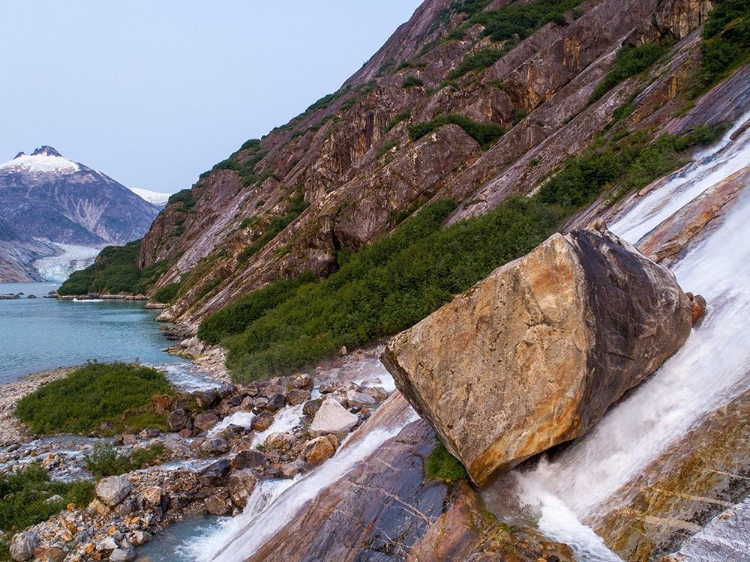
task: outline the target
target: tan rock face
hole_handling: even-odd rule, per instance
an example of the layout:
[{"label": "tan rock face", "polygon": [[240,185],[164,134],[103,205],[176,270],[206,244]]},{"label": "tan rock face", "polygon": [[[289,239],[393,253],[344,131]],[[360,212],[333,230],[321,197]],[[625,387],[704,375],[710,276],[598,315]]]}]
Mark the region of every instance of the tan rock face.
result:
[{"label": "tan rock face", "polygon": [[530,456],[586,433],[612,403],[650,374],[685,341],[690,331],[692,304],[667,270],[653,263],[608,232],[576,231],[566,237],[556,234],[528,255],[496,270],[489,277],[389,343],[382,357],[401,391],[423,417],[431,422],[450,451],[464,462],[472,479],[482,486],[496,471],[509,469]]}]

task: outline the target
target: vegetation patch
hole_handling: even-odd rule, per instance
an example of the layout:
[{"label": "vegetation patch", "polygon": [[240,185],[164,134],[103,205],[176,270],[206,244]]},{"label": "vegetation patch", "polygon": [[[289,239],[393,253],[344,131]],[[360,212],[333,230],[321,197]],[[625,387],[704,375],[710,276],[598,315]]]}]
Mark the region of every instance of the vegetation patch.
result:
[{"label": "vegetation patch", "polygon": [[181,285],[180,283],[169,283],[161,288],[153,295],[152,300],[159,303],[167,304],[171,304],[175,301],[180,289]]},{"label": "vegetation patch", "polygon": [[560,25],[565,25],[565,13],[575,8],[580,4],[582,0],[536,0],[527,4],[513,3],[497,10],[483,11],[486,6],[490,4],[491,0],[466,0],[456,8],[458,12],[466,13],[469,17],[464,25],[469,27],[480,23],[484,28],[483,35],[489,37],[494,41],[501,41],[515,38],[524,39],[543,26],[550,22],[554,22]]},{"label": "vegetation patch", "polygon": [[404,121],[409,119],[411,117],[412,109],[408,109],[401,112],[392,118],[388,123],[386,127],[386,131],[389,131],[398,124]]},{"label": "vegetation patch", "polygon": [[[69,482],[51,481],[48,471],[36,462],[22,469],[0,475],[0,528],[5,534],[0,537],[0,558],[10,560],[6,544],[2,546],[3,538],[9,539],[16,533],[27,527],[44,521],[58,513],[70,502],[81,508],[89,504],[94,496],[94,483],[90,481],[79,481]],[[56,496],[60,498],[53,501],[48,501]]]},{"label": "vegetation patch", "polygon": [[196,204],[192,196],[192,189],[184,189],[171,195],[168,200],[168,205],[174,205],[181,204],[183,210],[187,211],[191,209]]},{"label": "vegetation patch", "polygon": [[422,80],[417,77],[413,76],[409,76],[404,79],[402,83],[402,87],[406,89],[414,87],[421,87],[425,84]]},{"label": "vegetation patch", "polygon": [[468,73],[474,71],[479,71],[491,66],[506,54],[509,49],[498,49],[490,48],[481,50],[463,59],[461,63],[447,75],[447,80],[455,80]]},{"label": "vegetation patch", "polygon": [[449,483],[454,482],[468,480],[468,474],[463,464],[447,450],[443,443],[439,442],[435,448],[426,460],[424,468],[426,479],[439,479]]},{"label": "vegetation patch", "polygon": [[462,221],[444,229],[442,223],[455,208],[454,202],[440,201],[426,206],[391,233],[356,253],[339,252],[339,270],[323,281],[315,282],[311,275],[304,280],[275,282],[203,320],[198,336],[212,343],[221,342],[229,348],[228,364],[238,382],[288,373],[311,366],[325,356],[332,356],[343,345],[352,348],[392,335],[411,326],[490,273],[495,268],[530,251],[559,228],[563,221],[608,189],[616,198],[630,189],[638,188],[685,163],[687,148],[714,140],[720,132],[702,127],[685,137],[662,136],[654,142],[642,131],[607,143],[600,137],[584,155],[572,159],[532,197],[512,197],[487,215]]},{"label": "vegetation patch", "polygon": [[251,257],[260,251],[266,244],[272,240],[297,218],[310,206],[304,199],[304,195],[300,193],[292,200],[291,205],[285,214],[272,220],[263,234],[259,234],[252,244],[244,249],[238,256],[239,263],[244,263]]},{"label": "vegetation patch", "polygon": [[118,475],[153,465],[159,458],[163,457],[166,449],[162,443],[154,443],[145,448],[134,448],[130,457],[120,454],[110,443],[96,443],[91,453],[84,455],[84,459],[87,469],[98,479],[109,476]]},{"label": "vegetation patch", "polygon": [[744,64],[750,61],[750,3],[745,0],[717,0],[708,17],[702,33],[702,41],[701,46],[702,58],[700,68],[691,95],[695,97],[707,91],[725,77]]},{"label": "vegetation patch", "polygon": [[376,159],[380,160],[379,159],[394,148],[398,146],[399,144],[398,140],[392,139],[385,142],[376,155]]},{"label": "vegetation patch", "polygon": [[57,291],[61,295],[83,295],[91,293],[116,294],[120,293],[139,294],[146,293],[149,287],[168,269],[169,263],[165,261],[160,261],[142,270],[138,269],[137,264],[140,253],[142,240],[138,240],[122,246],[110,246],[103,249],[92,265],[82,270],[73,272]]},{"label": "vegetation patch", "polygon": [[597,85],[592,94],[589,103],[593,103],[621,82],[650,68],[667,51],[669,47],[651,43],[645,43],[636,47],[624,46],[619,50],[613,67]]},{"label": "vegetation patch", "polygon": [[[109,364],[92,362],[74,371],[66,378],[51,382],[20,400],[15,413],[22,422],[26,423],[34,434],[85,433],[99,430],[102,423],[112,424],[112,433],[121,430],[126,425],[132,431],[143,429],[143,423],[139,423],[138,415],[144,416],[140,420],[164,420],[152,412],[151,397],[172,392],[172,388],[162,373],[151,368],[133,364],[117,363]],[[122,420],[126,413],[131,415]],[[151,422],[145,426],[154,427]]]},{"label": "vegetation patch", "polygon": [[496,123],[492,123],[484,124],[476,122],[465,116],[458,114],[448,114],[439,116],[431,121],[416,124],[409,126],[408,130],[410,138],[415,141],[445,125],[452,124],[460,126],[464,131],[481,145],[482,149],[486,150],[496,142],[504,133],[504,129]]}]

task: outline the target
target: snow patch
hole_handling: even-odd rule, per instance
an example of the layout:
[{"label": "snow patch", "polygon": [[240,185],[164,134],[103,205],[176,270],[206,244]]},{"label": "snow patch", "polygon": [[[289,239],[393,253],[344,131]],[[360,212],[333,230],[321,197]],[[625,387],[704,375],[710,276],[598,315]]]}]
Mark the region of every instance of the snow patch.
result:
[{"label": "snow patch", "polygon": [[37,156],[22,155],[12,160],[0,165],[0,170],[15,171],[13,170],[26,171],[33,173],[60,173],[67,174],[74,173],[80,170],[80,166],[76,163],[63,157],[59,156],[35,155]]},{"label": "snow patch", "polygon": [[146,201],[158,207],[165,207],[171,194],[156,192],[140,188],[129,187],[128,189]]}]

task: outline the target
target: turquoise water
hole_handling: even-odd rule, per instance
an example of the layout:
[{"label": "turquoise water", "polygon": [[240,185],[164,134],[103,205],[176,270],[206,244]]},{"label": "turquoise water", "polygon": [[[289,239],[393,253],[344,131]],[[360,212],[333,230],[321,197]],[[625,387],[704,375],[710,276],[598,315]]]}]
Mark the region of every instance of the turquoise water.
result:
[{"label": "turquoise water", "polygon": [[[97,303],[80,303],[41,298],[60,285],[53,283],[34,283],[30,284],[0,284],[0,294],[24,292],[23,298],[16,300],[0,300],[0,384],[13,381],[22,375],[58,367],[78,365],[90,360],[105,362],[138,360],[143,363],[155,365],[183,361],[168,355],[162,350],[170,344],[154,321],[157,311],[143,309],[143,302],[106,301]],[[40,298],[26,299],[30,293]]]}]

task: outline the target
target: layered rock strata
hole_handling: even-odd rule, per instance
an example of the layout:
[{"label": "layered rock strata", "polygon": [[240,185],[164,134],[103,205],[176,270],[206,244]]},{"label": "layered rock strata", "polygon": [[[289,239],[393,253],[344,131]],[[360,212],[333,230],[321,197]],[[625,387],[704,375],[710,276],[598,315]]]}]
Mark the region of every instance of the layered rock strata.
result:
[{"label": "layered rock strata", "polygon": [[381,358],[396,379],[398,388],[423,417],[433,425],[450,452],[464,463],[474,483],[485,485],[497,471],[506,470],[537,453],[585,434],[624,393],[644,380],[684,343],[690,333],[692,304],[669,271],[643,257],[634,248],[607,231],[577,230],[566,236],[556,234],[526,256],[497,269],[489,277],[389,343]]}]

